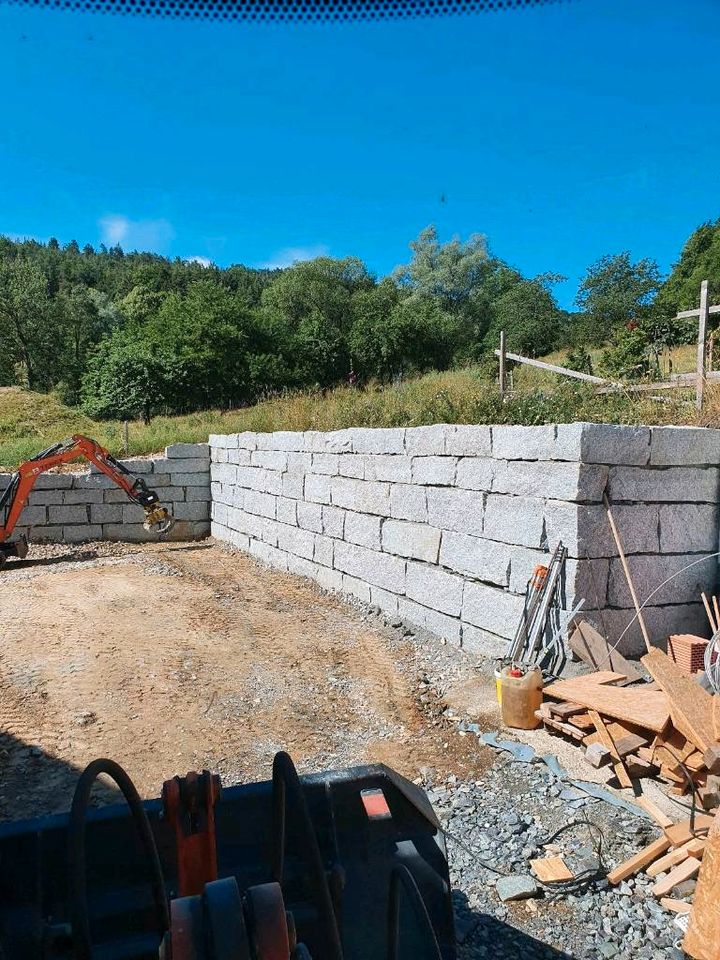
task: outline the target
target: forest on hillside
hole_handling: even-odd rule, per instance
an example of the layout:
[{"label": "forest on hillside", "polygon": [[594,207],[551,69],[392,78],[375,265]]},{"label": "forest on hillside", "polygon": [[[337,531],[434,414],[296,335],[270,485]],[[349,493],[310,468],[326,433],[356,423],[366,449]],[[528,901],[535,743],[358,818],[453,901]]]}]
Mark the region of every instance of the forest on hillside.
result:
[{"label": "forest on hillside", "polygon": [[254,270],[237,264],[226,268],[112,248],[0,238],[0,386],[17,385],[56,395],[96,418],[142,418],[207,409],[240,407],[282,391],[331,387],[349,380],[388,382],[432,369],[440,370],[488,360],[503,328],[509,349],[534,356],[567,346],[570,365],[590,370],[589,346],[604,346],[600,372],[617,377],[648,377],[659,371],[658,357],[665,348],[694,339],[693,323],[672,323],[674,312],[696,306],[701,278],[720,283],[720,222],[702,224],[687,241],[668,278],[663,278],[654,260],[633,260],[627,252],[605,257],[589,267],[577,294],[575,313],[560,310],[551,289],[559,277],[549,273],[530,279],[492,253],[482,236],[442,243],[431,226],[410,244],[410,261],[382,280],[373,276],[360,259],[322,257],[281,270]]}]

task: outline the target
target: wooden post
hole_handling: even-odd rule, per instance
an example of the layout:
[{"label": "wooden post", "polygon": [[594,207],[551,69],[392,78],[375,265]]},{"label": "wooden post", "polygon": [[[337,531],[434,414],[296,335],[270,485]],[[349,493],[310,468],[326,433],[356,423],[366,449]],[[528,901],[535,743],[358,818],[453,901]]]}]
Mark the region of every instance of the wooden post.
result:
[{"label": "wooden post", "polygon": [[696,408],[698,412],[702,410],[705,376],[706,333],[709,314],[708,293],[708,280],[702,280],[701,287],[698,332],[697,350],[696,385]]},{"label": "wooden post", "polygon": [[603,501],[611,530],[616,546],[632,600],[636,612],[636,616],[643,636],[647,651],[651,653],[652,646],[642,612],[631,576],[622,544],[614,519],[610,503],[606,494],[603,494]]},{"label": "wooden post", "polygon": [[707,369],[710,373],[713,371],[714,361],[714,336],[712,333],[709,338],[708,344],[707,361]]},{"label": "wooden post", "polygon": [[506,390],[506,352],[505,331],[501,329],[500,334],[499,363],[499,390],[501,398],[503,398]]},{"label": "wooden post", "polygon": [[129,453],[129,425],[128,420],[124,420],[124,453],[127,457]]}]

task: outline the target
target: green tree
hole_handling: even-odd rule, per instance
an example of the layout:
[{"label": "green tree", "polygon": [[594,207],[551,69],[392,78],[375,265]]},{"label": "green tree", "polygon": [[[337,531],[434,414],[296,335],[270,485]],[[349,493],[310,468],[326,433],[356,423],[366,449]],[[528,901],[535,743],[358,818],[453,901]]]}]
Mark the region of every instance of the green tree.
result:
[{"label": "green tree", "polygon": [[553,275],[545,275],[531,280],[523,280],[516,283],[495,302],[493,321],[487,336],[487,352],[497,347],[500,331],[505,330],[507,348],[514,352],[533,355],[544,354],[559,346],[562,338],[564,314],[557,305],[549,288],[551,284],[564,278]]},{"label": "green tree", "polygon": [[[664,316],[669,317],[680,311],[695,308],[699,305],[699,293],[702,280],[708,279],[716,295],[720,294],[720,217],[713,222],[709,221],[702,224],[693,232],[684,245],[679,259],[658,294],[657,303]],[[693,334],[692,325],[688,325],[689,335]]]},{"label": "green tree", "polygon": [[51,389],[56,382],[60,360],[56,320],[48,293],[46,277],[37,265],[26,258],[17,256],[8,259],[0,258],[0,347],[6,356],[6,366],[10,362],[19,366],[21,371],[19,379],[25,382],[30,389]]},{"label": "green tree", "polygon": [[653,302],[661,283],[659,268],[654,260],[644,259],[633,262],[628,251],[614,256],[605,256],[589,267],[576,296],[576,303],[583,313],[577,318],[572,334],[574,343],[601,344],[619,327],[629,323],[641,323],[650,317]]}]

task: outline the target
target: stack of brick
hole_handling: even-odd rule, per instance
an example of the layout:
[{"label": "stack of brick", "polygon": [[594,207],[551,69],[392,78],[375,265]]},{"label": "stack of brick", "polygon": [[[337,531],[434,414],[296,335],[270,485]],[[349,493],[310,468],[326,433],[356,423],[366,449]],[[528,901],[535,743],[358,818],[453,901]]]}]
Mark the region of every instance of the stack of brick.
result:
[{"label": "stack of brick", "polygon": [[[90,471],[57,473],[49,472],[38,477],[16,528],[16,535],[24,534],[31,542],[80,542],[90,540],[151,541],[159,538],[143,529],[144,512],[142,508],[130,502],[126,494],[94,466]],[[177,522],[169,537],[180,540],[201,538],[209,534],[210,495],[209,452],[207,444],[191,444],[179,443],[166,448],[165,456],[122,461],[129,471],[142,478],[151,489],[155,489]],[[0,490],[7,486],[11,475],[4,474],[0,476]]]},{"label": "stack of brick", "polygon": [[[275,567],[311,577],[326,588],[351,595],[454,642],[487,653],[498,653],[514,632],[522,610],[525,586],[536,564],[544,562],[560,538],[570,550],[562,596],[566,609],[583,599],[586,617],[617,639],[630,622],[632,605],[602,503],[604,491],[611,497],[641,598],[646,598],[665,578],[690,561],[696,565],[652,596],[645,617],[657,640],[675,632],[699,632],[704,619],[698,591],[715,586],[717,538],[719,431],[584,424],[529,427],[436,425],[429,427],[211,436],[212,533]],[[640,649],[641,637],[633,624],[621,644],[625,652]]]}]

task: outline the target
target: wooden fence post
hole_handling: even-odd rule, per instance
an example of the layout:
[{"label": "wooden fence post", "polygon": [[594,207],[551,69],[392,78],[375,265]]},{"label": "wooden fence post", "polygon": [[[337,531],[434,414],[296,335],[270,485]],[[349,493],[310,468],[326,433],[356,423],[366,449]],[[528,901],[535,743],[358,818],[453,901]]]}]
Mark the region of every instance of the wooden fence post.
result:
[{"label": "wooden fence post", "polygon": [[499,363],[499,387],[500,397],[503,398],[506,390],[506,354],[505,331],[501,329],[500,334]]},{"label": "wooden fence post", "polygon": [[706,333],[709,315],[708,292],[708,280],[703,280],[701,284],[700,304],[698,330],[696,380],[696,407],[697,411],[702,411],[705,378]]},{"label": "wooden fence post", "polygon": [[123,434],[124,432],[124,453],[127,458],[129,451],[129,425],[128,420],[125,420]]}]

